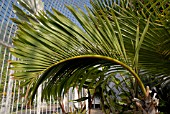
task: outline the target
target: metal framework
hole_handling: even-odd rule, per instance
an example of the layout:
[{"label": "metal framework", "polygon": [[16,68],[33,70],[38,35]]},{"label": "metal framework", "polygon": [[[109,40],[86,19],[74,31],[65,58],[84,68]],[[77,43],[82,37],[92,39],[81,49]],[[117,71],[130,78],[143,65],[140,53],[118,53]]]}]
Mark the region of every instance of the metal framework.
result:
[{"label": "metal framework", "polygon": [[[30,107],[25,104],[24,103],[24,96],[23,94],[26,89],[20,87],[20,81],[15,80],[9,75],[13,72],[9,70],[9,65],[8,60],[14,60],[18,58],[13,57],[9,51],[9,48],[12,47],[12,38],[15,34],[16,29],[17,31],[17,26],[9,19],[12,18],[16,18],[16,16],[12,10],[12,4],[14,4],[18,5],[16,0],[0,0],[0,114],[48,114],[57,113],[55,112],[61,113],[61,109],[57,108],[59,107],[56,101],[52,97],[48,104],[46,101],[41,102],[41,94],[37,94],[36,96],[34,105]],[[43,0],[45,6],[45,10],[47,10],[51,11],[51,7],[52,7],[58,10],[64,14],[74,22],[78,24],[72,14],[65,8],[64,4],[70,5],[77,6],[83,9],[84,11],[84,5],[90,6],[89,0]],[[64,98],[68,99],[63,103],[67,103],[66,107],[68,111],[69,110],[69,106],[73,106],[74,105],[67,101],[71,99],[76,96],[75,95],[76,91],[72,91],[70,88],[69,94]],[[41,93],[41,89],[43,88],[43,85],[39,88],[38,93]]]}]

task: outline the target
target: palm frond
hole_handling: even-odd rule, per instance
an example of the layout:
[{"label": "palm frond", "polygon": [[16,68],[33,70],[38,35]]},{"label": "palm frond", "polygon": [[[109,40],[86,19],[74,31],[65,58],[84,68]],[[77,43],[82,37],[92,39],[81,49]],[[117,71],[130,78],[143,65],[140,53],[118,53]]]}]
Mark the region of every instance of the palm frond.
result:
[{"label": "palm frond", "polygon": [[[81,87],[90,86],[101,76],[107,76],[105,70],[98,76],[92,77],[89,75],[84,76],[80,75],[91,69],[95,71],[97,65],[106,67],[118,65],[122,67],[115,67],[114,71],[121,71],[119,70],[127,71],[136,78],[144,94],[146,94],[144,87],[137,74],[132,68],[137,67],[147,74],[151,73],[155,75],[161,75],[166,76],[170,74],[168,69],[170,68],[169,61],[169,51],[168,47],[169,41],[169,32],[162,22],[157,22],[157,20],[161,18],[156,18],[157,11],[160,7],[155,10],[149,9],[147,6],[140,3],[141,11],[134,11],[133,8],[132,3],[125,0],[117,3],[102,0],[94,2],[92,1],[93,9],[86,8],[87,14],[78,8],[78,11],[68,5],[67,7],[79,22],[82,28],[72,22],[57,10],[53,9],[53,13],[41,11],[35,17],[37,21],[33,18],[26,16],[29,21],[14,20],[18,25],[18,30],[15,37],[13,39],[13,43],[15,47],[11,49],[12,54],[21,59],[17,61],[11,61],[11,69],[17,71],[12,75],[17,79],[27,79],[26,84],[30,84],[30,93],[29,98],[33,99],[39,85],[44,82],[46,86],[43,91],[43,97],[47,99],[53,94],[56,99],[57,95],[61,96],[63,92],[66,93],[70,86],[75,87],[78,85]],[[155,4],[150,7],[157,6]],[[91,80],[90,84],[87,80]],[[167,65],[167,67],[163,66]]]}]

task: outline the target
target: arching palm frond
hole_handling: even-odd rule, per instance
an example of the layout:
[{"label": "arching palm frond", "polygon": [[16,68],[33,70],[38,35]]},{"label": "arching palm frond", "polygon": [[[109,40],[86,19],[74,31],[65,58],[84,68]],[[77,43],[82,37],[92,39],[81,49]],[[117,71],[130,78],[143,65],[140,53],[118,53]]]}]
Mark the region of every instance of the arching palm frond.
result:
[{"label": "arching palm frond", "polygon": [[[103,74],[92,77],[89,75],[83,75],[90,69],[95,69],[101,67],[114,67],[115,71],[129,72],[137,81],[145,97],[147,97],[146,91],[139,77],[139,75],[152,73],[152,75],[165,77],[170,75],[169,68],[170,68],[169,61],[169,35],[168,28],[164,24],[160,17],[156,17],[158,7],[154,10],[150,9],[139,1],[140,10],[133,10],[134,6],[129,2],[122,0],[116,4],[116,3],[112,6],[113,3],[108,3],[104,0],[101,0],[96,2],[92,2],[93,7],[92,9],[86,8],[87,14],[80,9],[76,10],[71,7],[67,7],[79,22],[81,26],[80,28],[59,12],[53,9],[53,13],[40,11],[37,15],[27,17],[28,21],[24,21],[13,19],[18,25],[18,30],[15,37],[13,39],[13,43],[15,47],[11,49],[12,54],[21,60],[15,61],[11,61],[11,69],[16,71],[13,75],[15,79],[27,80],[24,83],[29,85],[28,98],[33,99],[40,84],[45,83],[46,85],[43,89],[43,93],[42,97],[48,99],[50,95],[57,97],[57,95],[61,98],[62,92],[66,93],[70,87],[74,87],[78,85],[80,88],[84,86],[92,87],[92,84],[97,83],[96,81],[101,75],[104,77],[108,77],[110,71],[102,70]],[[156,7],[157,3],[150,7]],[[167,65],[167,67],[163,66]]]},{"label": "arching palm frond", "polygon": [[[89,17],[84,13],[80,10],[81,13],[77,13],[73,8],[69,7],[70,11],[73,13],[84,29],[82,30],[72,22],[64,16],[58,12],[59,11],[54,10],[54,14],[48,13],[50,15],[50,19],[44,12],[38,14],[40,15],[36,17],[40,24],[30,20],[30,23],[19,21],[17,21],[19,29],[16,36],[13,40],[15,47],[14,49],[11,49],[11,53],[22,60],[18,61],[11,61],[12,69],[18,71],[12,75],[17,79],[26,79],[24,78],[30,79],[25,83],[37,83],[37,80],[39,80],[38,76],[42,74],[47,70],[49,74],[47,75],[53,75],[50,73],[56,74],[57,72],[61,73],[70,69],[72,69],[69,74],[67,71],[65,75],[73,74],[76,69],[85,68],[82,72],[86,71],[87,66],[91,67],[101,63],[103,59],[109,57],[115,59],[122,62],[116,64],[124,65],[125,64],[130,65],[130,62],[127,57],[125,48],[123,38],[121,34],[117,35],[114,30],[116,27],[121,33],[120,29],[119,24],[116,17],[114,18],[116,25],[113,29],[112,23],[108,19],[106,23],[99,14],[100,21],[99,22],[88,9]],[[78,56],[87,56],[87,60],[85,62],[84,58],[83,61],[76,65],[76,61],[74,67],[72,65],[73,63],[66,64],[68,59],[75,58],[77,57],[77,61],[79,61]],[[95,58],[92,62],[88,57],[89,56],[96,56],[100,55],[102,59],[100,61],[96,58],[98,61],[98,63],[95,62]],[[59,62],[63,63],[60,65],[56,64],[55,71],[52,66]],[[48,79],[47,77],[42,80]],[[128,68],[129,70],[133,69]],[[49,71],[52,70],[53,72]]]},{"label": "arching palm frond", "polygon": [[[11,61],[12,66],[14,67],[10,69],[18,70],[18,72],[12,75],[17,79],[25,79],[25,77],[29,78],[30,83],[34,83],[38,85],[42,83],[45,80],[50,78],[50,76],[55,77],[53,80],[54,82],[58,76],[71,75],[78,69],[84,69],[80,72],[85,72],[88,68],[100,64],[114,65],[115,63],[124,66],[125,64],[129,64],[127,59],[122,37],[122,35],[116,36],[110,22],[108,20],[107,25],[109,26],[104,26],[108,31],[102,31],[106,29],[100,28],[97,20],[91,15],[90,18],[83,13],[81,14],[75,13],[75,15],[81,24],[84,30],[82,30],[64,16],[55,10],[54,9],[55,16],[49,12],[47,13],[52,17],[47,19],[47,14],[41,13],[37,17],[38,21],[42,24],[37,23],[33,21],[30,21],[31,23],[20,22],[19,29],[17,32],[17,36],[13,39],[14,41],[15,48],[10,51],[22,60],[16,62]],[[116,58],[118,62],[116,62],[108,64],[106,61],[102,62],[104,60],[108,57],[113,59]],[[42,77],[44,78],[37,78],[41,73],[46,72]],[[67,63],[68,60],[75,57],[75,60],[72,60],[71,63]],[[70,7],[71,12],[77,12],[75,10]],[[100,23],[104,25],[105,22],[101,19]],[[85,59],[79,60],[79,56]],[[129,69],[132,73],[131,69],[126,66],[125,68]],[[93,61],[92,57],[93,55],[95,59]],[[38,79],[41,81],[37,84]],[[83,16],[85,19],[81,18],[83,14]],[[92,58],[88,59],[88,57],[89,56]],[[106,35],[105,32],[109,32]],[[119,27],[118,24],[117,22],[117,27]],[[36,90],[38,86],[34,89]],[[98,60],[97,58],[101,58]],[[110,27],[111,29],[107,28]]]}]

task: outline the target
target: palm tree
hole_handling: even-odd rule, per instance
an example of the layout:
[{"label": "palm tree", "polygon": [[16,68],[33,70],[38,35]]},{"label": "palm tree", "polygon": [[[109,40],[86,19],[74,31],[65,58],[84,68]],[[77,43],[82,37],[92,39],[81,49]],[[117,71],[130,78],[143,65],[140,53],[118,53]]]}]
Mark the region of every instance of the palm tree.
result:
[{"label": "palm tree", "polygon": [[[14,48],[11,48],[11,53],[19,59],[16,61],[10,61],[11,65],[11,70],[15,70],[15,73],[11,75],[16,79],[25,80],[22,85],[27,85],[28,89],[26,95],[29,100],[33,101],[35,95],[39,86],[43,83],[46,85],[42,91],[42,98],[49,99],[51,95],[55,98],[62,98],[63,92],[65,95],[70,87],[74,88],[78,86],[80,91],[82,88],[100,90],[102,94],[100,98],[104,102],[103,106],[107,104],[111,112],[117,111],[111,107],[114,105],[113,102],[109,102],[115,93],[111,91],[110,97],[106,88],[109,82],[113,82],[121,88],[123,83],[129,83],[131,88],[127,91],[123,91],[126,93],[130,92],[131,96],[130,100],[135,103],[138,108],[133,108],[136,110],[141,110],[145,114],[151,113],[154,114],[158,113],[156,108],[159,100],[149,94],[150,90],[149,87],[145,87],[141,79],[147,75],[156,77],[157,80],[169,81],[170,71],[170,46],[169,13],[169,6],[167,6],[167,1],[162,2],[162,0],[152,1],[145,3],[145,1],[141,2],[137,2],[125,0],[93,0],[91,2],[92,8],[86,7],[87,14],[78,8],[77,10],[72,7],[68,6],[67,7],[81,25],[81,28],[75,24],[58,11],[53,8],[53,13],[46,11],[40,11],[36,13],[27,14],[14,5],[17,15],[22,15],[22,19],[12,19],[18,25],[18,29],[16,35],[13,39]],[[124,81],[120,81],[116,84],[116,75],[117,73],[124,77]],[[19,0],[22,6],[26,7],[26,3]],[[109,113],[105,110],[106,113]]]}]

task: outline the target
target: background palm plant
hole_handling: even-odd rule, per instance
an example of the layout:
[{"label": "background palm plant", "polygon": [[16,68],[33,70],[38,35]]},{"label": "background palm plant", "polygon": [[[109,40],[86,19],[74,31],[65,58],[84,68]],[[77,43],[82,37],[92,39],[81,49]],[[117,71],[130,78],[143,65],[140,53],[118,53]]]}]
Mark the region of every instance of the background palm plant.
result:
[{"label": "background palm plant", "polygon": [[[25,80],[23,85],[27,85],[28,90],[26,95],[29,99],[33,100],[38,88],[40,84],[45,83],[45,86],[42,91],[42,98],[49,99],[51,95],[55,98],[61,98],[63,94],[67,93],[68,89],[72,86],[74,88],[78,86],[80,91],[82,88],[91,89],[101,88],[102,93],[108,93],[108,91],[102,91],[106,89],[107,83],[109,79],[116,84],[113,72],[117,72],[124,75],[125,73],[128,78],[128,82],[131,82],[131,89],[127,92],[131,92],[131,100],[135,97],[139,98],[143,96],[147,98],[148,94],[141,80],[145,75],[151,75],[164,81],[169,80],[170,57],[169,38],[170,34],[168,26],[169,16],[169,6],[167,6],[167,1],[163,2],[161,0],[146,2],[138,2],[122,0],[118,1],[110,0],[95,0],[91,2],[93,8],[87,8],[87,14],[78,8],[77,10],[67,5],[67,7],[72,13],[81,25],[81,28],[75,24],[59,12],[53,9],[53,13],[41,11],[37,14],[29,15],[25,14],[26,20],[20,19],[14,19],[12,20],[18,24],[18,30],[15,37],[13,39],[13,43],[15,47],[11,49],[12,54],[20,59],[16,61],[10,61],[11,65],[11,69],[16,71],[12,75],[16,79]],[[106,94],[106,98],[101,96],[106,102],[107,105],[114,105],[111,103],[107,103],[107,102],[111,97]],[[90,74],[94,74],[101,68],[100,73],[94,76]],[[17,12],[23,12],[15,6],[14,7]],[[114,91],[111,91],[111,96],[114,96]],[[114,110],[110,107],[110,111],[114,112]],[[120,83],[116,85],[121,85]]]}]

